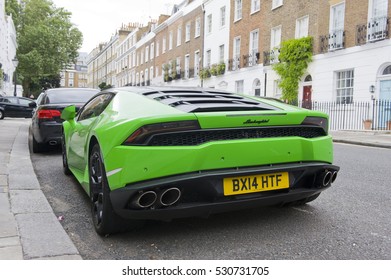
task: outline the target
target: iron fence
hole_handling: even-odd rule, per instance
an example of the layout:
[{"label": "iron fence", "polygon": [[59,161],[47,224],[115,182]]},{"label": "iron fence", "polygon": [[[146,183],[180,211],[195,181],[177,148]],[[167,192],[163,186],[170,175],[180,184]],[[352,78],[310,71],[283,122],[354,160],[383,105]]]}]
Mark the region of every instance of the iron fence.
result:
[{"label": "iron fence", "polygon": [[391,130],[391,100],[373,100],[371,101],[361,101],[348,103],[326,102],[313,101],[311,102],[299,102],[299,106],[305,108],[320,111],[329,114],[330,130]]}]

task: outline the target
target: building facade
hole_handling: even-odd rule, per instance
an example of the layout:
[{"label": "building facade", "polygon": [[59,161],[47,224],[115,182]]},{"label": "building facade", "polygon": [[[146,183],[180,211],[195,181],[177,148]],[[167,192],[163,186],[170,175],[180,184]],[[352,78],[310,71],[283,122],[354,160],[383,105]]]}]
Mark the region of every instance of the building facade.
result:
[{"label": "building facade", "polygon": [[[316,101],[331,101],[341,104],[349,104],[355,101],[369,101],[375,99],[391,99],[391,43],[389,31],[391,4],[389,0],[321,0],[317,1],[291,0],[192,0],[186,0],[176,7],[171,15],[158,20],[154,26],[149,25],[132,30],[131,43],[121,44],[107,43],[112,46],[109,57],[101,51],[90,60],[92,64],[105,65],[112,62],[117,65],[110,81],[112,85],[175,85],[212,87],[251,95],[281,98],[281,91],[279,85],[280,78],[273,69],[273,64],[278,63],[278,56],[281,43],[290,39],[311,36],[313,41],[313,59],[300,82],[298,96],[299,101],[310,103]],[[110,71],[101,71],[97,79],[109,76]],[[91,77],[89,64],[89,79]]]},{"label": "building facade", "polygon": [[61,78],[60,85],[62,87],[77,87],[84,88],[88,87],[88,74],[87,61],[88,57],[87,53],[80,52],[77,59],[75,63],[60,73]]},{"label": "building facade", "polygon": [[[11,16],[5,13],[5,0],[0,0],[0,94],[13,95],[14,93],[14,86],[13,79],[15,70],[15,66],[12,61],[16,56],[17,43],[16,38],[16,30]],[[21,94],[19,86],[17,90],[18,95]]]}]

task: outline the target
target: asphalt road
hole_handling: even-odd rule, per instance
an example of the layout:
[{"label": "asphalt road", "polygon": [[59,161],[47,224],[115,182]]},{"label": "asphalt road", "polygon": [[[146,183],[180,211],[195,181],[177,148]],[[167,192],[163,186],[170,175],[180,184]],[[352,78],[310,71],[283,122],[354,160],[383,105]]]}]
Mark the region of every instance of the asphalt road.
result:
[{"label": "asphalt road", "polygon": [[169,222],[149,222],[142,228],[132,232],[102,237],[96,234],[91,223],[88,197],[74,178],[63,175],[60,151],[55,149],[44,154],[32,154],[32,162],[43,191],[57,216],[62,219],[61,223],[84,259],[159,259],[309,259],[330,260],[391,259],[391,197],[390,193],[391,171],[391,150],[340,144],[335,144],[335,164],[342,168],[335,183],[316,200],[305,206],[284,208],[270,207],[216,215],[212,216],[207,219],[195,218],[182,219]]}]

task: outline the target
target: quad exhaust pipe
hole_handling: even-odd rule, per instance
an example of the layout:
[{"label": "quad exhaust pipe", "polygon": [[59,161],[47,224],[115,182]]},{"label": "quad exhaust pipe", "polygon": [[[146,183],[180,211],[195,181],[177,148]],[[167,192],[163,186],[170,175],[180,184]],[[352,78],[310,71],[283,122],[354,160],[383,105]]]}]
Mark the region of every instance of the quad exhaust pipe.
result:
[{"label": "quad exhaust pipe", "polygon": [[142,209],[153,207],[160,207],[164,206],[165,207],[170,206],[176,203],[181,197],[181,190],[175,187],[170,187],[172,188],[165,189],[158,192],[151,190],[139,193],[131,200],[130,204],[131,208]]}]

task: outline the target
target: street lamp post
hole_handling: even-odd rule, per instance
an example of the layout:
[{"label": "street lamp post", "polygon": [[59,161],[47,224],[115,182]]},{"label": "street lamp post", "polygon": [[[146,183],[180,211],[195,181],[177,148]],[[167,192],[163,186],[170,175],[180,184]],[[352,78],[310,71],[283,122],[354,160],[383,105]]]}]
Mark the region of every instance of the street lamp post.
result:
[{"label": "street lamp post", "polygon": [[14,73],[14,96],[17,96],[17,91],[16,70],[17,67],[19,62],[16,56],[15,55],[14,59],[12,59],[13,64],[15,68]]}]

